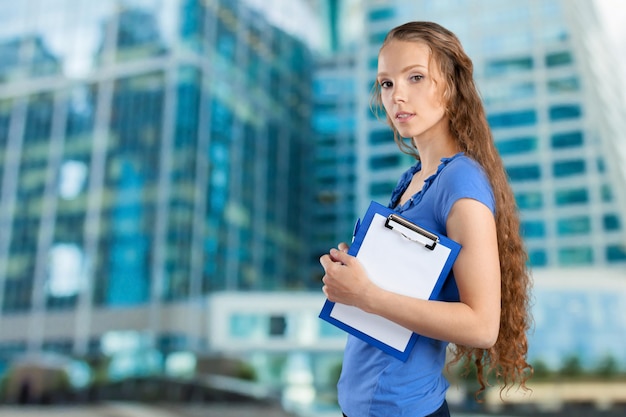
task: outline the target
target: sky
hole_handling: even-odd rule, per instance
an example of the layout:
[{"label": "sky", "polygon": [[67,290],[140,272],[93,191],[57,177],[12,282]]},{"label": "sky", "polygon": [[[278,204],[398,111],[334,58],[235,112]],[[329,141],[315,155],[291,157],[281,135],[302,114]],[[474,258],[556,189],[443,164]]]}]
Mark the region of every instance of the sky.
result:
[{"label": "sky", "polygon": [[599,18],[602,23],[610,41],[616,49],[616,56],[621,58],[622,69],[626,71],[626,0],[594,0],[598,6]]}]

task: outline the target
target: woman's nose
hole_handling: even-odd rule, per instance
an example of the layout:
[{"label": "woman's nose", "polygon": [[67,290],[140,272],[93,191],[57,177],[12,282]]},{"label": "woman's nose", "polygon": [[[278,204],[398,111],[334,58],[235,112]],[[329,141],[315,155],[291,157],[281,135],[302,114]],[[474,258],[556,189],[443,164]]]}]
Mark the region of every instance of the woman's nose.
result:
[{"label": "woman's nose", "polygon": [[402,102],[406,100],[405,91],[400,85],[396,84],[393,91],[392,98],[394,102]]}]

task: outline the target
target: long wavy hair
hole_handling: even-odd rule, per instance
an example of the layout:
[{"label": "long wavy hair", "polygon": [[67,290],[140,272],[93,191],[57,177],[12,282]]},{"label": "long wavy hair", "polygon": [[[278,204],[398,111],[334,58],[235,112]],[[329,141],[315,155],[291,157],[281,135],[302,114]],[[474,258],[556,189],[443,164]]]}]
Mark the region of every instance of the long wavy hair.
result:
[{"label": "long wavy hair", "polygon": [[[463,362],[467,373],[471,371],[471,366],[475,364],[479,386],[477,397],[487,388],[489,375],[494,374],[501,386],[501,391],[518,383],[526,390],[526,382],[532,374],[532,368],[527,361],[527,332],[531,326],[530,303],[531,280],[527,266],[527,255],[519,230],[519,218],[514,196],[488,124],[482,102],[473,78],[473,63],[464,50],[458,38],[449,30],[433,22],[409,22],[393,29],[388,33],[382,45],[381,50],[392,40],[420,42],[428,46],[431,52],[430,62],[436,64],[444,80],[444,97],[450,132],[461,150],[480,164],[484,169],[493,189],[496,204],[495,217],[501,274],[501,311],[499,335],[494,346],[489,349],[482,349],[456,345],[451,363]],[[401,150],[419,159],[419,154],[412,141],[401,137],[394,127],[389,116],[385,114],[388,123],[394,132],[394,138]],[[375,82],[371,99],[372,110],[378,115],[384,112],[379,85]]]}]

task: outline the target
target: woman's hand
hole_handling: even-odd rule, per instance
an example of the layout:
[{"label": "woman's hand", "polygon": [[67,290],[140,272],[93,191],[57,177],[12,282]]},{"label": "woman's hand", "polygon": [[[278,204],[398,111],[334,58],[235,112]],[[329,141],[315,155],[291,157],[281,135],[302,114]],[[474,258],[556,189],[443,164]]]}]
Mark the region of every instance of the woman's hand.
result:
[{"label": "woman's hand", "polygon": [[360,262],[354,257],[347,253],[348,247],[344,242],[338,246],[338,249],[331,249],[329,254],[324,255],[320,258],[320,262],[326,273],[321,281],[325,284],[321,289],[330,301],[358,307],[363,309],[367,304],[368,295],[376,287],[368,277]]}]

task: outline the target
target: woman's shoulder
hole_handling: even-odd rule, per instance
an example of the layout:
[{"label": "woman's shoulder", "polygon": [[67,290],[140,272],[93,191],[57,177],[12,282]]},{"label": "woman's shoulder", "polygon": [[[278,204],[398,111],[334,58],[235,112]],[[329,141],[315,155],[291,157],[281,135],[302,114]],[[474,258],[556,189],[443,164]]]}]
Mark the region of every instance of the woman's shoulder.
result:
[{"label": "woman's shoulder", "polygon": [[437,179],[438,187],[442,199],[447,200],[443,205],[449,209],[454,202],[462,198],[470,198],[475,199],[484,203],[493,211],[495,207],[493,192],[490,182],[484,170],[480,164],[472,158],[464,154],[457,154],[446,161]]},{"label": "woman's shoulder", "polygon": [[446,176],[454,175],[455,176],[461,175],[465,176],[470,175],[477,175],[486,179],[487,178],[483,168],[477,161],[463,153],[459,153],[451,157],[442,159],[442,165],[444,165],[441,173]]},{"label": "woman's shoulder", "polygon": [[472,158],[462,153],[460,153],[448,158],[444,158],[440,167],[440,171],[438,177],[440,183],[442,182],[449,186],[454,186],[454,184],[465,186],[470,183],[482,184],[490,188],[490,183],[484,170],[478,162]]}]

